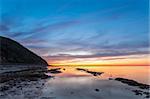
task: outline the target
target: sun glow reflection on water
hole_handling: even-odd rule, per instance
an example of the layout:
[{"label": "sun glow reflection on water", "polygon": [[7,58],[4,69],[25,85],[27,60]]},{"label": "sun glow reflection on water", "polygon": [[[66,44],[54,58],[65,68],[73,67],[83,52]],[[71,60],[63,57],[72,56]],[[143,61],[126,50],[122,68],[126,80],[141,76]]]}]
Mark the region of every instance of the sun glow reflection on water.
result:
[{"label": "sun glow reflection on water", "polygon": [[51,75],[55,75],[57,77],[94,77],[94,76],[85,72],[80,71],[76,70],[76,68],[80,68],[87,69],[91,71],[99,72],[103,72],[105,73],[99,76],[97,76],[94,78],[103,79],[107,79],[111,77],[112,78],[120,77],[134,80],[142,83],[149,84],[149,75],[150,71],[149,73],[150,67],[148,66],[69,66],[71,67],[67,66],[53,66],[55,67],[49,66],[48,69],[57,68],[61,68],[62,73],[56,74],[49,74]]}]

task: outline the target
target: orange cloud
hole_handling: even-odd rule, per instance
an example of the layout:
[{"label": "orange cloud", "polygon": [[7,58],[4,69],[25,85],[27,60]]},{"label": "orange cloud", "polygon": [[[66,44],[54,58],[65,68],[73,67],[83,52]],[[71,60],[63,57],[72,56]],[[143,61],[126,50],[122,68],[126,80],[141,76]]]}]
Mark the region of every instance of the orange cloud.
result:
[{"label": "orange cloud", "polygon": [[110,57],[104,57],[88,58],[67,58],[67,60],[64,56],[64,58],[62,57],[57,60],[58,59],[54,60],[56,59],[49,59],[48,62],[49,64],[54,65],[103,65],[107,66],[105,65],[110,66],[110,65],[117,66],[115,65],[120,66],[118,65],[125,66],[142,66],[142,65],[146,66],[144,65],[148,66],[150,62],[149,61],[149,57],[145,55],[141,56],[143,55],[139,56],[135,56],[131,55],[133,56],[126,56]]}]

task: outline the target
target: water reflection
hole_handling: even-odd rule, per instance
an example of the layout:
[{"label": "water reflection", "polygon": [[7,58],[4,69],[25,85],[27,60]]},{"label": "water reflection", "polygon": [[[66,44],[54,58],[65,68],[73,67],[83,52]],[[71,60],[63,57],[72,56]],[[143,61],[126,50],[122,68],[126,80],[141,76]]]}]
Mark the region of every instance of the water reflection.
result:
[{"label": "water reflection", "polygon": [[150,70],[149,66],[122,66],[123,67],[115,66],[103,66],[99,67],[97,66],[93,67],[95,66],[90,67],[92,66],[72,67],[63,67],[59,66],[61,67],[48,67],[48,69],[57,68],[61,68],[62,73],[58,74],[49,74],[52,75],[59,77],[81,77],[81,76],[83,77],[92,76],[92,75],[85,72],[83,72],[76,70],[76,68],[80,68],[87,69],[91,71],[98,72],[105,72],[101,75],[96,77],[96,78],[103,79],[109,79],[110,77],[112,78],[121,77],[129,79],[133,79],[134,80],[142,83],[149,84],[149,72],[150,74],[149,70]]},{"label": "water reflection", "polygon": [[[6,85],[5,87],[4,84],[0,84],[6,88],[8,87],[11,89],[4,91],[3,90],[0,94],[0,98],[5,99],[142,99],[146,97],[149,97],[148,89],[139,89],[139,87],[134,86],[130,86],[121,82],[113,80],[109,80],[108,78],[122,77],[124,78],[136,80],[136,81],[149,84],[148,83],[149,69],[149,67],[119,67],[115,66],[111,67],[88,67],[83,66],[85,67],[48,67],[49,70],[53,69],[54,70],[59,70],[59,72],[47,72],[47,74],[55,77],[51,77],[47,79],[40,79],[35,81],[27,80],[13,80],[7,83],[5,83]],[[87,72],[83,72],[76,69],[79,68],[85,69],[89,71],[100,72],[105,72],[102,74],[97,76],[93,76],[93,75]],[[134,93],[138,91],[140,91],[142,95],[137,95]],[[145,94],[148,93],[148,95]],[[58,68],[60,69],[55,69]]]}]

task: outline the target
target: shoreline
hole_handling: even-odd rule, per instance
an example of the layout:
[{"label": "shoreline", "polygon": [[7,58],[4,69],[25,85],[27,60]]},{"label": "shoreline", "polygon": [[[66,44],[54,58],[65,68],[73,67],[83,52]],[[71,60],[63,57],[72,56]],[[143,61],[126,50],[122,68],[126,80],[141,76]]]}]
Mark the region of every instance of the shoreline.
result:
[{"label": "shoreline", "polygon": [[[62,68],[52,68],[46,71],[51,74],[49,76],[44,74],[42,70],[25,70],[21,71],[9,72],[1,73],[0,79],[2,77],[7,80],[5,81],[0,83],[1,88],[0,89],[1,95],[0,93],[0,98],[5,99],[13,99],[11,98],[18,99],[69,99],[67,98],[74,99],[81,99],[79,98],[83,97],[86,99],[95,99],[94,97],[100,98],[115,99],[144,99],[142,98],[148,99],[150,96],[149,87],[150,85],[147,85],[142,83],[138,83],[137,81],[120,77],[120,78],[99,79],[96,77],[101,77],[106,72],[97,72],[90,70],[82,68],[73,68],[77,71],[82,73],[86,73],[90,75],[90,77],[85,76],[83,77],[77,77],[73,76],[67,77],[57,77],[57,75],[65,73],[68,69],[64,67]],[[108,96],[111,95],[111,97]]]}]

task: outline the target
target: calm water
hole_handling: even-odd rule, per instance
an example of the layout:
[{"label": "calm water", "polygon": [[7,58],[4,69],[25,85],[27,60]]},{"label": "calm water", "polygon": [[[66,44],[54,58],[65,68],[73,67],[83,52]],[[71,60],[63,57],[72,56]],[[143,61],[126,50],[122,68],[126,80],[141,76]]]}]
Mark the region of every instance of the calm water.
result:
[{"label": "calm water", "polygon": [[[60,67],[48,67],[48,69],[57,68],[62,68],[59,70],[63,73],[54,74],[50,73],[47,74],[55,77],[51,77],[47,79],[40,79],[36,81],[20,81],[12,83],[6,83],[5,87],[6,86],[9,86],[14,84],[16,86],[11,86],[9,90],[7,90],[4,92],[0,93],[0,99],[149,99],[144,97],[148,96],[145,94],[143,94],[144,92],[148,93],[150,91],[147,89],[140,89],[139,87],[135,86],[130,86],[121,82],[113,80],[108,80],[108,78],[122,77],[123,78],[132,79],[139,82],[147,84],[149,84],[148,80],[150,68],[145,66],[133,66],[135,67],[127,66],[120,67],[116,66],[105,66],[101,67],[95,66],[96,67],[90,66],[80,66],[76,67],[70,66],[71,67],[66,66],[62,66]],[[79,71],[75,69],[77,68],[88,69],[89,71],[104,72],[102,75],[98,76],[93,76],[93,75],[83,71]],[[132,90],[137,90],[141,92],[142,92],[143,93],[141,95],[136,95],[134,91]],[[1,87],[4,84],[0,84]],[[96,91],[97,88],[100,91]]]},{"label": "calm water", "polygon": [[134,80],[142,83],[149,84],[149,80],[150,68],[149,66],[121,66],[123,67],[115,66],[69,66],[71,67],[67,66],[60,66],[55,67],[48,67],[48,69],[57,68],[61,68],[62,73],[56,74],[51,74],[49,75],[53,75],[57,77],[93,77],[92,75],[85,72],[80,71],[76,70],[76,68],[80,68],[87,69],[91,71],[102,72],[103,72],[105,73],[100,76],[99,76],[95,78],[103,79],[107,79],[111,77],[113,78],[120,77]]}]

